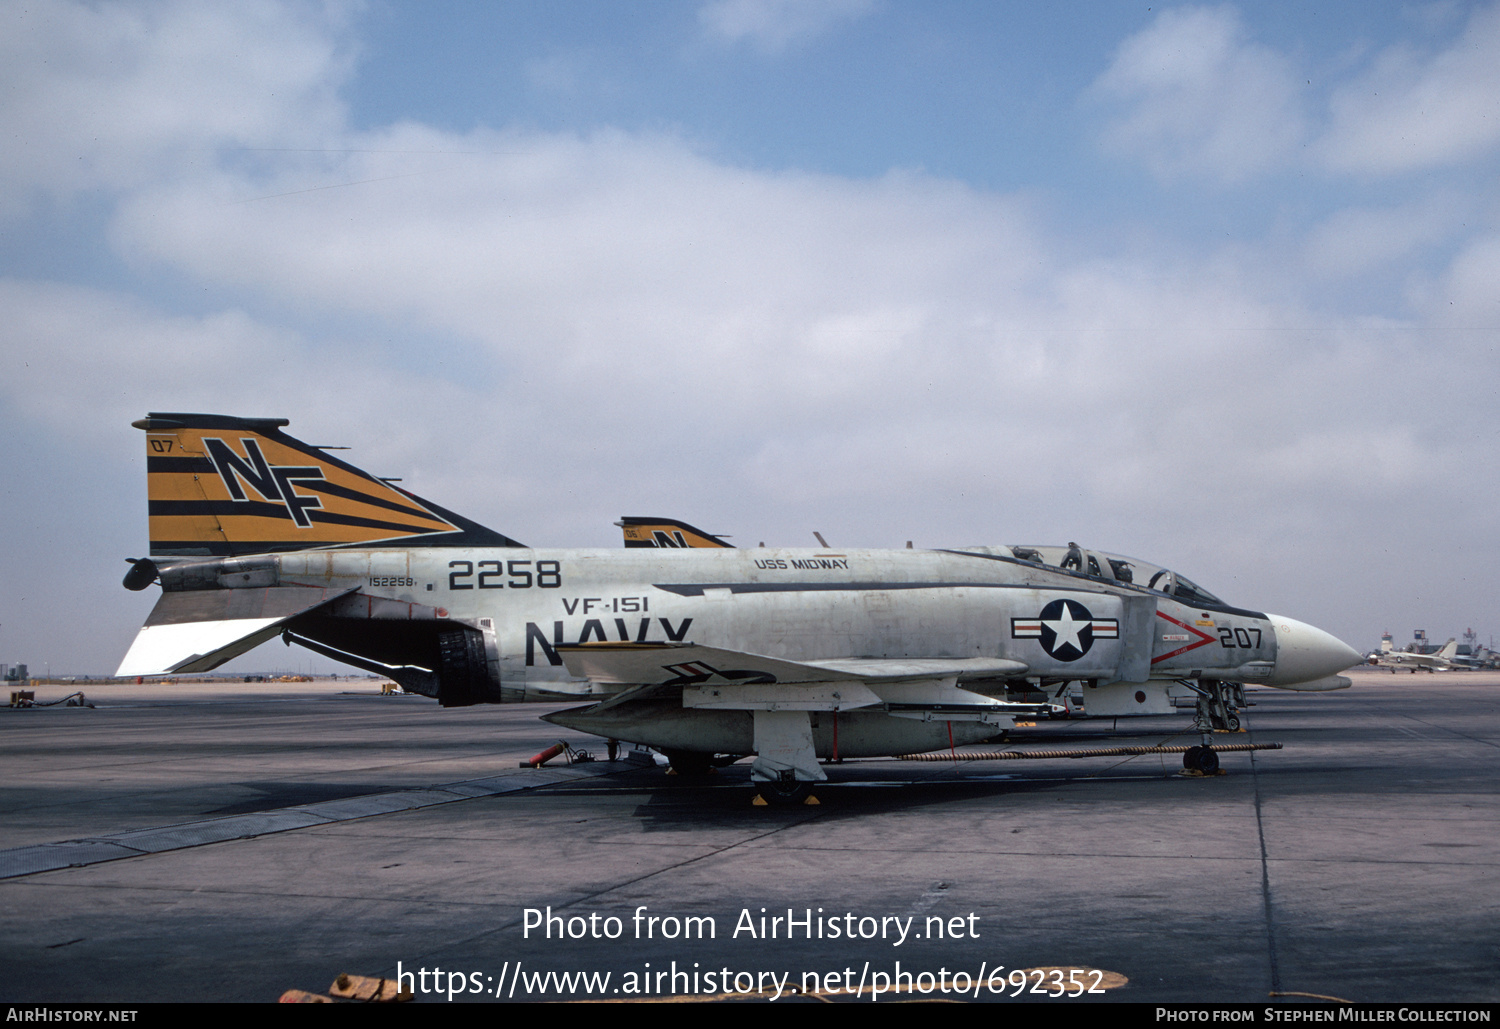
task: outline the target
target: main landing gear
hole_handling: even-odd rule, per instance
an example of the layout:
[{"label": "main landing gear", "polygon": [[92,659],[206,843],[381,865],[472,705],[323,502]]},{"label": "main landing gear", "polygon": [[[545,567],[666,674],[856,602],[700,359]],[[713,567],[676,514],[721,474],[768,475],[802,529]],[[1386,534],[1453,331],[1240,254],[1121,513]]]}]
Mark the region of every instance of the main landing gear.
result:
[{"label": "main landing gear", "polygon": [[812,795],[813,782],[796,779],[791,769],[783,771],[777,779],[756,782],[759,798],[770,806],[793,806],[816,802]]},{"label": "main landing gear", "polygon": [[804,710],[783,711],[754,710],[754,739],[757,755],[751,769],[752,784],[757,788],[759,800],[767,805],[782,806],[817,803],[811,792],[816,783],[826,781],[827,776],[820,766],[814,749],[809,712]]},{"label": "main landing gear", "polygon": [[709,775],[713,768],[713,754],[676,750],[664,750],[663,754],[667,757],[672,773],[687,778],[699,778]]}]

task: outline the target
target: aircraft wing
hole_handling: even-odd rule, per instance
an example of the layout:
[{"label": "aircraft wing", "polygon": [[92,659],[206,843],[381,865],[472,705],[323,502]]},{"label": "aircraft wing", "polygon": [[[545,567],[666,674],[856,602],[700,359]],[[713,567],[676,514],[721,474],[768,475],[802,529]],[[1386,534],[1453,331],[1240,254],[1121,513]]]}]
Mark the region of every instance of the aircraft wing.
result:
[{"label": "aircraft wing", "polygon": [[1022,676],[1029,670],[1025,662],[995,658],[926,659],[841,659],[795,662],[736,651],[693,644],[651,643],[591,643],[556,647],[570,673],[599,682],[637,685],[768,684],[772,683],[889,682],[951,678],[958,680]]},{"label": "aircraft wing", "polygon": [[[627,685],[626,693],[596,706],[547,716],[548,721],[626,739],[642,726],[626,712],[626,697],[669,701],[680,710],[775,712],[851,711],[876,707],[899,718],[978,721],[1004,728],[1003,717],[1035,713],[1036,705],[1007,703],[958,686],[960,678],[980,679],[1023,675],[1029,667],[1023,662],[993,658],[933,659],[839,659],[797,662],[695,644],[604,642],[557,646],[557,652],[571,673],[595,682]],[[669,717],[662,710],[650,717]]]},{"label": "aircraft wing", "polygon": [[793,662],[736,651],[693,644],[652,643],[589,643],[557,646],[556,650],[571,674],[597,682],[639,685],[696,685],[710,681],[718,683],[804,683],[848,681],[852,676],[806,663]]},{"label": "aircraft wing", "polygon": [[357,587],[339,590],[291,586],[244,589],[222,589],[163,592],[115,674],[119,677],[204,672],[210,670],[276,636],[284,622],[354,592]]}]

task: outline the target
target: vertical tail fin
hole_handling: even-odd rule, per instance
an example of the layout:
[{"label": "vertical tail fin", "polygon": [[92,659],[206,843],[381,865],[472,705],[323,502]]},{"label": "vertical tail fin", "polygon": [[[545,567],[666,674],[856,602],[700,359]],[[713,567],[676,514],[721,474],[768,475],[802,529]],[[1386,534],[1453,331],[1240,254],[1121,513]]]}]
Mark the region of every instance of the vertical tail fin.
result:
[{"label": "vertical tail fin", "polygon": [[734,548],[721,537],[703,531],[677,519],[636,517],[623,517],[616,525],[622,528],[625,548]]},{"label": "vertical tail fin", "polygon": [[234,556],[324,547],[439,546],[521,546],[515,541],[417,497],[280,431],[288,420],[184,413],[153,413],[131,424],[146,432],[150,549],[151,556]]}]

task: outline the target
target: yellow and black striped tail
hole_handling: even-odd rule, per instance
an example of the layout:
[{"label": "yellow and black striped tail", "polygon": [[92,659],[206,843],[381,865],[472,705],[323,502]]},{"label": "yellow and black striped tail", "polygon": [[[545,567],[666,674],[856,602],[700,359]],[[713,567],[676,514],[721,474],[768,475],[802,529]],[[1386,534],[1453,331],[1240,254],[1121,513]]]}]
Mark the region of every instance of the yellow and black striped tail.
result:
[{"label": "yellow and black striped tail", "polygon": [[615,524],[622,528],[625,548],[734,548],[721,537],[706,532],[679,520],[663,518],[625,517]]},{"label": "yellow and black striped tail", "polygon": [[184,413],[153,413],[131,424],[146,431],[150,547],[152,556],[233,556],[326,547],[521,546],[518,542],[445,510],[281,432],[288,420]]}]

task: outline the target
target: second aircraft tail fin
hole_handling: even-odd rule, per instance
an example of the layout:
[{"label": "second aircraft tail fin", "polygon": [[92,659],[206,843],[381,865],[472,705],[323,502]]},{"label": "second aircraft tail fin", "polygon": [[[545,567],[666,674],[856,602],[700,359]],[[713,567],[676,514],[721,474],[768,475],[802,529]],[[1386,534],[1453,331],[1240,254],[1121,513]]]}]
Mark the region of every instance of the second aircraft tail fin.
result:
[{"label": "second aircraft tail fin", "polygon": [[622,528],[625,548],[734,548],[721,537],[703,531],[682,521],[666,518],[624,517],[616,525]]}]

